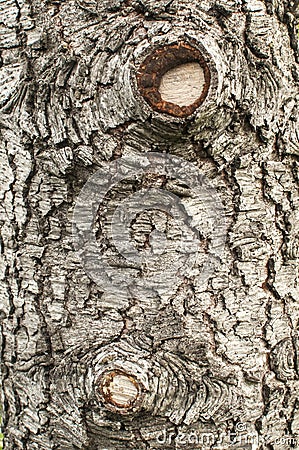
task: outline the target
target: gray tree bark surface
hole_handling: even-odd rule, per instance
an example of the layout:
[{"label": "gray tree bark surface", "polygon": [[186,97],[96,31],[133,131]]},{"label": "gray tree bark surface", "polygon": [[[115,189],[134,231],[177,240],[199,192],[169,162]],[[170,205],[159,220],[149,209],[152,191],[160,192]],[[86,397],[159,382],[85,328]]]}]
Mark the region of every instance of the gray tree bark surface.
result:
[{"label": "gray tree bark surface", "polygon": [[[1,415],[5,449],[86,449],[90,450],[153,449],[261,449],[278,450],[299,448],[299,289],[298,285],[299,249],[299,101],[298,1],[278,0],[64,0],[0,0],[0,196],[0,218]],[[176,105],[173,114],[164,101],[151,104],[142,91],[148,65],[153,64],[150,74],[156,81],[159,61],[167,57],[158,49],[187,52],[194,47],[204,58],[210,78],[208,89],[193,112]],[[165,76],[160,92],[171,99],[181,97],[180,90],[171,92],[172,83],[189,80],[191,96],[196,92],[190,85],[204,78],[199,65],[189,66]],[[194,235],[199,243],[195,260],[182,254],[183,233]],[[88,215],[91,208],[95,214],[97,252],[83,239],[89,228]],[[168,214],[159,208],[151,192],[163,199],[175,199]],[[142,260],[125,257],[129,240]],[[112,171],[124,174],[114,185]],[[160,249],[163,235],[169,245]],[[203,176],[199,184],[195,170]],[[102,184],[94,182],[99,173]]]}]

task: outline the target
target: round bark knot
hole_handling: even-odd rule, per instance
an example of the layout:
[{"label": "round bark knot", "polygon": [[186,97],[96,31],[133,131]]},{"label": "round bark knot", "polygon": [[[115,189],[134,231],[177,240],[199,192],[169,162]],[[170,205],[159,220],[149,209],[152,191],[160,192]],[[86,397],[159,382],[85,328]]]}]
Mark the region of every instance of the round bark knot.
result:
[{"label": "round bark knot", "polygon": [[113,370],[102,373],[99,382],[99,392],[102,400],[108,409],[123,414],[131,412],[137,408],[140,404],[141,396],[143,387],[136,377],[119,370]]},{"label": "round bark knot", "polygon": [[156,111],[169,114],[176,117],[186,117],[192,114],[204,101],[207,95],[211,81],[211,74],[207,63],[200,51],[186,43],[180,42],[181,43],[168,45],[157,49],[147,57],[141,65],[137,73],[137,83],[140,91],[143,97],[151,106]]}]

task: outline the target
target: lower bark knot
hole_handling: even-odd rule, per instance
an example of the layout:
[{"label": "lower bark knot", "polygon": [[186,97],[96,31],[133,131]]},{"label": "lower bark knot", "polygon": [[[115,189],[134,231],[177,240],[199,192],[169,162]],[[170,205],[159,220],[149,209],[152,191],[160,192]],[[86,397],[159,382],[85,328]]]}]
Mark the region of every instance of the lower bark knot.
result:
[{"label": "lower bark knot", "polygon": [[99,386],[98,391],[101,399],[107,408],[114,412],[124,414],[136,411],[141,406],[143,395],[143,386],[137,378],[132,375],[119,370],[111,370],[103,373],[98,381]]},{"label": "lower bark knot", "polygon": [[177,117],[186,117],[192,114],[204,101],[207,95],[211,81],[211,74],[207,63],[200,51],[186,43],[180,42],[181,43],[168,45],[157,49],[147,57],[141,65],[137,73],[137,83],[140,91],[143,97],[151,106],[154,110]]}]

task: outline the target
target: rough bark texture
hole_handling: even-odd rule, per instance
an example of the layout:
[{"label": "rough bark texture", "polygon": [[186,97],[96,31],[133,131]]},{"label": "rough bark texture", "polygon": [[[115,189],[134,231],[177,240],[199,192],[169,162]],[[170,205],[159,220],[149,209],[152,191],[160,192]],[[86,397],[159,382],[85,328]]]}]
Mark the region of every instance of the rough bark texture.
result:
[{"label": "rough bark texture", "polygon": [[[298,1],[279,0],[82,0],[74,1],[0,0],[1,204],[1,270],[0,279],[2,418],[5,449],[191,449],[299,449],[299,365],[299,300],[298,277],[299,241],[299,110],[299,59],[296,23]],[[196,165],[222,203],[220,222],[227,224],[224,244],[207,277],[201,277],[201,260],[175,280],[166,259],[146,269],[154,276],[162,277],[169,290],[140,288],[107,292],[85,272],[72,239],[72,214],[79,194],[91,175],[123,156],[154,152],[172,154]],[[190,117],[179,118],[152,109],[139,92],[136,77],[139,67],[152,50],[181,41],[197,46],[210,66],[211,82],[207,98]],[[119,204],[142,187],[158,187],[178,195],[192,218],[207,215],[200,234],[203,254],[209,254],[214,223],[209,221],[209,201],[191,195],[187,188],[164,175],[159,178],[133,176],[109,191],[99,209],[97,237],[102,253],[112,260],[120,274],[129,269],[110,241],[109,230],[112,214]],[[119,370],[137,377],[145,390],[140,407],[126,414],[111,409],[96,391],[97,379],[106,368]],[[174,242],[179,239],[175,221],[148,207],[131,225],[131,236],[141,254],[150,246],[148,238],[154,228],[161,231]],[[131,276],[144,280],[148,274],[129,266]],[[133,377],[128,385],[135,396]]]}]

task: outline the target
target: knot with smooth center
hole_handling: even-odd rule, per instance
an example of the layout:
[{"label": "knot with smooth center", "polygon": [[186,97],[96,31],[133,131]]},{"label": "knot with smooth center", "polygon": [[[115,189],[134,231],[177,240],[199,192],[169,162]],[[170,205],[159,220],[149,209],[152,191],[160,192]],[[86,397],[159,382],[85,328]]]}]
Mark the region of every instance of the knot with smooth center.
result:
[{"label": "knot with smooth center", "polygon": [[109,410],[123,414],[129,413],[139,408],[142,396],[143,385],[133,375],[117,370],[112,370],[103,373],[98,381],[98,392],[102,401]]},{"label": "knot with smooth center", "polygon": [[211,80],[211,75],[208,65],[200,51],[196,48],[183,42],[177,44],[167,45],[157,49],[147,57],[141,65],[137,74],[137,83],[140,91],[143,97],[151,106],[154,110],[174,116],[179,117],[186,117],[192,114],[203,102],[207,96]]}]

